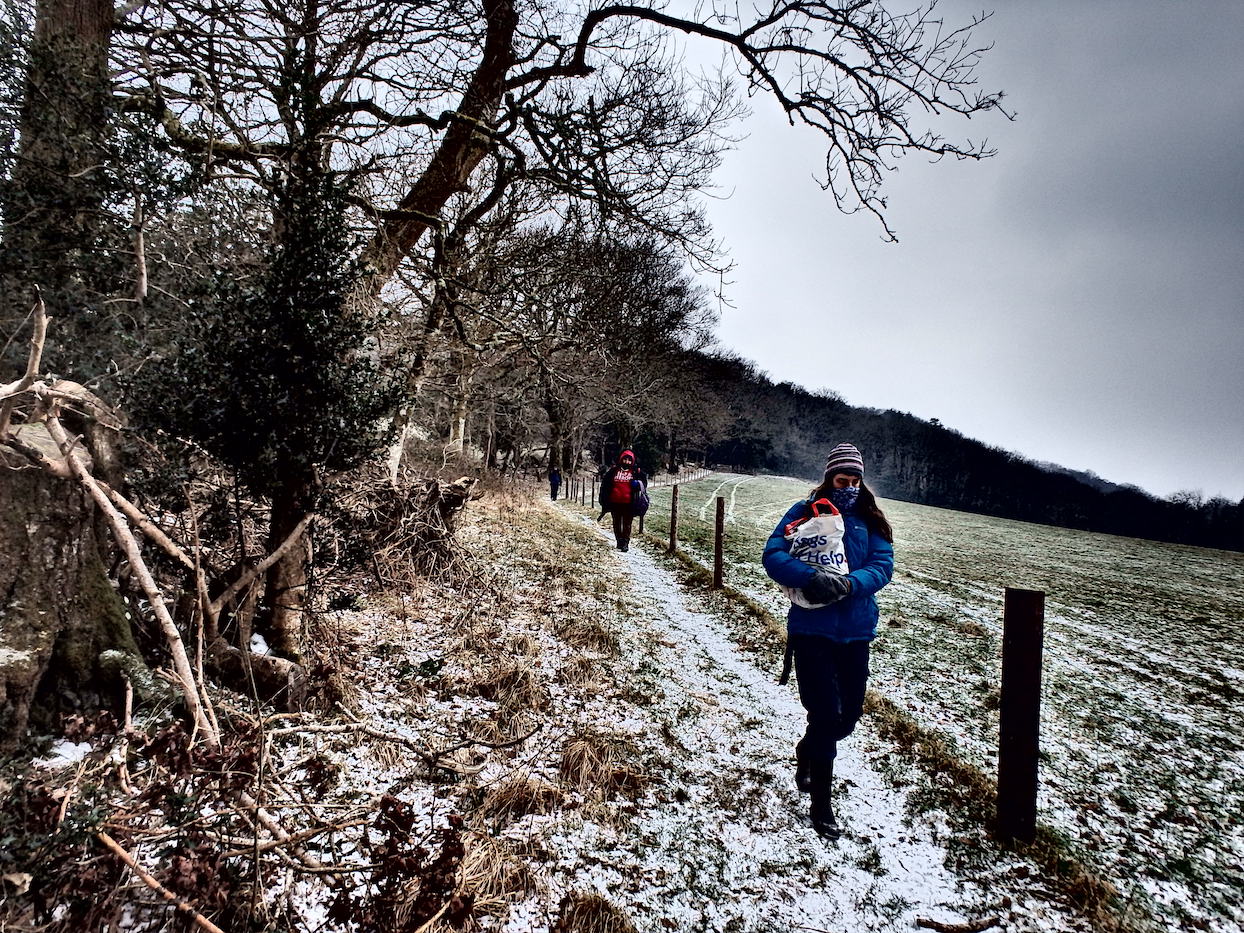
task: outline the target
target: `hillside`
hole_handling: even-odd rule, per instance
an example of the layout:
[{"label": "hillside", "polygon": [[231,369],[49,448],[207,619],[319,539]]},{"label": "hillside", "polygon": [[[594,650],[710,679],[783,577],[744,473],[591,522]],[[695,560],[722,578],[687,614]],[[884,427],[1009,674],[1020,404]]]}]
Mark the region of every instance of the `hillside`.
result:
[{"label": "hillside", "polygon": [[683,416],[673,424],[659,423],[650,428],[640,444],[650,463],[667,461],[671,454],[691,454],[728,468],[815,479],[820,477],[827,449],[847,439],[866,452],[869,485],[891,499],[1078,529],[1244,551],[1244,503],[1219,498],[1159,499],[1135,487],[1115,484],[1089,474],[1033,461],[904,412],[853,406],[832,393],[814,393],[788,382],[776,383],[740,357],[696,353],[686,355],[677,395]]},{"label": "hillside", "polygon": [[[262,918],[292,931],[361,929],[557,931],[757,931],[781,928],[896,930],[924,921],[953,925],[977,920],[999,930],[1089,931],[1091,924],[1058,881],[1024,858],[997,850],[981,830],[930,807],[922,767],[866,721],[841,758],[843,840],[829,846],[812,833],[791,780],[791,750],[803,717],[792,689],[775,686],[773,633],[730,602],[686,592],[673,568],[642,546],[620,555],[585,514],[513,491],[478,502],[464,517],[461,558],[474,570],[448,591],[425,583],[406,593],[380,591],[360,579],[356,593],[339,592],[331,622],[341,660],[342,705],[326,713],[266,717],[260,725],[269,777],[255,794],[288,840],[284,845],[260,828],[250,831],[211,789],[212,762],[195,756],[179,771],[167,771],[176,736],[140,741],[147,724],[125,737],[101,730],[60,744],[31,775],[9,775],[24,806],[5,807],[5,835],[14,839],[14,823],[51,825],[36,884],[58,930],[91,928],[123,908],[134,928],[164,928],[173,908],[111,861],[92,836],[101,829],[120,840],[138,864],[226,930]],[[116,748],[128,740],[135,760],[127,772],[115,769]],[[23,899],[6,903],[10,923],[29,921],[13,914]]]},{"label": "hillside", "polygon": [[[1244,649],[1238,622],[1244,615],[1244,554],[1083,532],[892,501],[881,502],[895,529],[896,568],[893,582],[878,595],[883,619],[870,664],[874,689],[982,774],[996,774],[1003,592],[1011,585],[1045,592],[1040,820],[1122,892],[1134,911],[1155,914],[1159,929],[1239,929],[1242,843],[1230,826],[1244,802],[1238,717]],[[785,612],[785,602],[759,565],[760,546],[790,502],[808,493],[807,483],[787,478],[719,475],[680,487],[679,547],[692,559],[711,564],[715,497],[724,497],[727,517],[724,539],[727,583],[774,616]],[[670,490],[657,488],[647,528],[660,541],[668,534]]]}]

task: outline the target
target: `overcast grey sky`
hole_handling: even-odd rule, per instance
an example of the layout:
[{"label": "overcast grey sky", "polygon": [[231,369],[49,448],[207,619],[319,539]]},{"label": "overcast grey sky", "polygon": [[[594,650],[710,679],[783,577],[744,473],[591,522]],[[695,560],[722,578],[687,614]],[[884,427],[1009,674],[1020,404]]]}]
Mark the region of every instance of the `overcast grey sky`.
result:
[{"label": "overcast grey sky", "polygon": [[[770,101],[757,99],[744,129],[749,135],[728,157],[717,179],[730,198],[710,203],[710,217],[736,263],[719,339],[777,379],[837,391],[851,404],[908,411],[943,423],[981,441],[1166,495],[1182,488],[1244,498],[1244,106],[1244,1],[1008,0],[979,31],[996,44],[979,69],[984,89],[1002,88],[1017,119],[947,120],[939,126],[949,138],[987,136],[1000,153],[984,163],[905,161],[887,183],[890,222],[901,242],[885,244],[875,219],[840,215],[812,179],[823,163],[816,136],[787,126]],[[938,6],[948,23],[960,23],[981,7],[954,0]]]}]

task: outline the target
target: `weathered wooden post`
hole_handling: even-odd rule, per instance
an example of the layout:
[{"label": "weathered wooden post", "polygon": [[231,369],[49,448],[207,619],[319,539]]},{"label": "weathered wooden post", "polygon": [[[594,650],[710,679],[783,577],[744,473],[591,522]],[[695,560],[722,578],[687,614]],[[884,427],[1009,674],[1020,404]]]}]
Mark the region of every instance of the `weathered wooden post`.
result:
[{"label": "weathered wooden post", "polygon": [[591,503],[594,507],[597,500],[596,476],[593,476],[591,483]]},{"label": "weathered wooden post", "polygon": [[713,577],[712,589],[721,589],[724,583],[723,564],[725,507],[725,500],[724,496],[717,496],[716,501]]},{"label": "weathered wooden post", "polygon": [[1009,587],[1005,590],[1003,631],[997,814],[998,833],[1001,838],[1029,842],[1035,839],[1038,781],[1041,674],[1042,668],[1044,592]]},{"label": "weathered wooden post", "polygon": [[679,484],[675,483],[672,488],[671,510],[670,521],[670,536],[668,552],[672,554],[676,551],[677,545],[677,531],[678,517],[679,495]]}]

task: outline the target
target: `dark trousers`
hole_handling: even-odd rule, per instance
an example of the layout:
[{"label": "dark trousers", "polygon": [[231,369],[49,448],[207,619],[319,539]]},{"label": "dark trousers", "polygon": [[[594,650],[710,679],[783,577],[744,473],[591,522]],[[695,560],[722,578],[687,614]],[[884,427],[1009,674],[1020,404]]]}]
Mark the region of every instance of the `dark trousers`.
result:
[{"label": "dark trousers", "polygon": [[633,516],[630,510],[630,505],[612,509],[613,529],[618,546],[629,544],[632,532]]},{"label": "dark trousers", "polygon": [[550,484],[551,494],[551,500],[557,500],[560,483]]},{"label": "dark trousers", "polygon": [[824,637],[792,634],[790,638],[800,700],[807,712],[807,726],[805,734],[796,749],[797,759],[813,764],[829,764],[836,756],[838,742],[852,733],[862,713],[867,681],[870,642],[866,641],[836,642]]}]

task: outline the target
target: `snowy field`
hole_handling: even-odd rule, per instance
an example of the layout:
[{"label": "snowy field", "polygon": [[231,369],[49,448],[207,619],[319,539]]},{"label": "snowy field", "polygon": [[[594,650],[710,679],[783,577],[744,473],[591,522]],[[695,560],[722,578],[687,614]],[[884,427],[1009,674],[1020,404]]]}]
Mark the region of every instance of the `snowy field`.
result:
[{"label": "snowy field", "polygon": [[[111,865],[74,827],[107,826],[142,865],[229,928],[325,933],[390,930],[426,933],[789,933],[796,931],[996,930],[1000,933],[1084,933],[1115,928],[1040,862],[1001,848],[929,790],[956,780],[947,769],[930,773],[867,717],[839,754],[835,798],[844,838],[832,844],[814,835],[793,782],[793,749],[804,719],[792,686],[775,685],[780,639],[737,600],[705,591],[649,537],[624,554],[613,549],[594,509],[532,498],[521,490],[492,494],[464,513],[458,537],[470,574],[395,591],[376,591],[365,577],[327,620],[341,679],[341,702],[330,710],[268,716],[264,725],[265,812],[285,843],[281,858],[252,858],[272,827],[248,822],[230,782],[217,783],[212,767],[170,769],[166,743],[103,734],[88,742],[64,741],[32,766],[38,788],[82,788],[62,799],[60,878],[76,858]],[[1048,588],[1043,818],[1123,889],[1127,929],[1239,931],[1240,850],[1241,754],[1230,723],[1239,680],[1239,556],[1134,542],[885,503],[898,531],[899,576],[883,598],[883,628],[874,653],[874,685],[984,769],[992,769],[1001,586],[1011,583]],[[778,513],[805,488],[796,481],[720,476],[684,488],[684,542],[703,556],[717,493],[730,500],[729,582],[781,608],[757,565],[761,545]],[[166,901],[134,876],[99,875],[131,931],[182,928]],[[0,904],[0,929],[103,929],[72,922],[96,897],[62,889],[49,926],[34,924],[29,899]],[[223,842],[238,848],[214,857],[222,870],[184,877],[195,853],[220,853]],[[667,490],[658,489],[648,531],[661,533]]]},{"label": "snowy field", "polygon": [[[990,773],[996,772],[997,712],[1003,591],[1009,585],[1046,591],[1040,819],[1063,834],[1086,862],[1097,867],[1120,888],[1126,900],[1177,929],[1244,930],[1244,736],[1240,727],[1244,677],[1244,558],[1241,554],[1054,528],[885,500],[881,502],[896,531],[895,581],[881,594],[882,622],[873,657],[873,687],[928,726],[944,734],[964,758]],[[786,603],[759,566],[764,540],[788,506],[808,493],[808,482],[783,478],[715,475],[680,488],[680,546],[694,557],[710,564],[715,497],[727,502],[726,582],[783,615]],[[646,531],[667,536],[670,488],[655,487]]]}]

